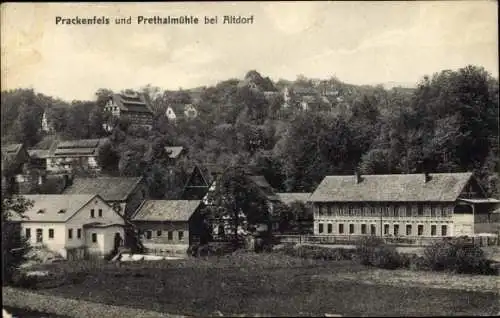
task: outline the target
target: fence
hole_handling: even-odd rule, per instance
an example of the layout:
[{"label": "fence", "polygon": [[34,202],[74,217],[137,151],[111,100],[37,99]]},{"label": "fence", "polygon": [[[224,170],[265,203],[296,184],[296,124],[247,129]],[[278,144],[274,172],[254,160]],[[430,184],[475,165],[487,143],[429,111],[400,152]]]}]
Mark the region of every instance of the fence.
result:
[{"label": "fence", "polygon": [[[358,235],[345,236],[327,235],[276,235],[277,240],[281,243],[317,244],[348,245],[355,245],[357,241],[366,236]],[[400,246],[425,246],[430,245],[433,243],[441,241],[447,238],[439,237],[383,237],[384,241],[389,244]],[[500,240],[498,236],[473,236],[469,237],[463,237],[470,243],[480,246],[487,246],[500,245]]]}]

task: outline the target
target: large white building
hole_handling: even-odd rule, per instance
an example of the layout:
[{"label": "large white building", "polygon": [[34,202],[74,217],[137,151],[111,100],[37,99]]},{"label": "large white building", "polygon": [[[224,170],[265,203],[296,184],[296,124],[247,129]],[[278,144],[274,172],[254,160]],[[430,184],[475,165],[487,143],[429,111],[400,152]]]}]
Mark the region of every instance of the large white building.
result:
[{"label": "large white building", "polygon": [[326,176],[308,200],[314,205],[314,234],[344,236],[367,235],[405,237],[443,237],[479,234],[483,228],[495,228],[488,225],[498,221],[492,212],[500,201],[496,199],[487,198],[483,190],[475,179],[472,173],[447,173],[425,174],[368,175],[336,176]]},{"label": "large white building", "polygon": [[31,246],[43,246],[48,249],[59,254],[64,258],[81,258],[89,254],[103,256],[113,251],[116,247],[118,235],[123,241],[124,235],[124,219],[98,195],[76,194],[78,195],[23,195],[25,199],[32,201],[33,205],[22,216],[16,215],[12,216],[11,221],[19,223],[22,236],[27,238]]}]

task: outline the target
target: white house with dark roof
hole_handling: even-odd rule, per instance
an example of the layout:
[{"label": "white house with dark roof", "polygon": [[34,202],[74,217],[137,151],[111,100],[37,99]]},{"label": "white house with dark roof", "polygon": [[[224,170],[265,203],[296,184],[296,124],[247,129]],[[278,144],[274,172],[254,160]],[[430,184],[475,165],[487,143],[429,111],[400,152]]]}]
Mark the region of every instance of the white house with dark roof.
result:
[{"label": "white house with dark roof", "polygon": [[44,246],[48,249],[60,254],[63,258],[82,258],[86,253],[103,256],[111,252],[116,248],[115,243],[118,235],[122,240],[124,236],[124,219],[98,195],[77,194],[75,195],[24,195],[23,197],[32,202],[33,206],[26,211],[22,217],[18,215],[12,216],[10,221],[19,223],[22,236],[26,237],[32,246]]},{"label": "white house with dark roof", "polygon": [[154,253],[171,252],[180,252],[185,253],[188,247],[193,243],[198,241],[202,224],[202,220],[199,211],[201,200],[145,200],[134,214],[131,219],[138,230],[143,234],[142,239],[142,243],[145,248]]},{"label": "white house with dark roof", "polygon": [[147,103],[143,95],[131,90],[126,90],[118,94],[111,95],[105,105],[104,110],[109,113],[114,117],[129,120],[132,126],[141,126],[150,129],[152,128],[153,120],[153,112]]},{"label": "white house with dark roof", "polygon": [[478,234],[478,225],[492,222],[492,211],[500,201],[496,199],[487,198],[483,190],[475,179],[472,173],[425,173],[419,174],[368,175],[326,176],[308,200],[314,205],[314,235],[364,235],[422,237],[446,237]]}]

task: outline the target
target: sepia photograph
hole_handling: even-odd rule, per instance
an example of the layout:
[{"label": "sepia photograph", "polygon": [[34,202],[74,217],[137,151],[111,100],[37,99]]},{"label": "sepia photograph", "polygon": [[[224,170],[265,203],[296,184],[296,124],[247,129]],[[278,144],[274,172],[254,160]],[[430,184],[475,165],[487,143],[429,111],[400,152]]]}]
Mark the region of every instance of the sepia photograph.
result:
[{"label": "sepia photograph", "polygon": [[0,8],[1,74],[2,318],[262,317],[411,317],[500,316],[500,210],[498,2],[491,0],[435,1],[373,1],[159,2],[1,3]]}]

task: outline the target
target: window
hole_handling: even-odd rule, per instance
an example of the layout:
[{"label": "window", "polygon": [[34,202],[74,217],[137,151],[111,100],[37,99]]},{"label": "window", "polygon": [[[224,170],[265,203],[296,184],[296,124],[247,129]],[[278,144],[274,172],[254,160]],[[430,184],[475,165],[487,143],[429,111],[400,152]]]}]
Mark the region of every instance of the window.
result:
[{"label": "window", "polygon": [[423,216],[424,214],[424,212],[423,205],[419,204],[418,207],[418,214],[416,215],[420,216]]},{"label": "window", "polygon": [[53,239],[54,237],[54,229],[49,229],[48,232],[49,239]]},{"label": "window", "polygon": [[30,228],[26,228],[25,231],[25,237],[29,239],[31,238],[31,230]]},{"label": "window", "polygon": [[389,224],[384,224],[384,235],[389,235]]},{"label": "window", "polygon": [[103,216],[103,211],[104,210],[100,209],[98,211],[98,216],[101,217]]},{"label": "window", "polygon": [[324,227],[323,223],[319,223],[318,226],[318,233],[323,233],[324,229]]},{"label": "window", "polygon": [[152,231],[148,230],[147,232],[146,230],[146,239],[151,239],[152,237]]},{"label": "window", "polygon": [[376,235],[376,225],[372,224],[371,225],[371,235]]},{"label": "window", "polygon": [[179,241],[183,240],[184,235],[183,231],[179,231],[178,234],[178,239]]},{"label": "window", "polygon": [[442,225],[441,230],[441,236],[447,236],[447,225]]},{"label": "window", "polygon": [[394,224],[393,228],[394,232],[393,234],[396,236],[399,235],[399,224]]},{"label": "window", "polygon": [[333,227],[331,223],[330,222],[327,226],[327,229],[328,233],[332,233],[333,231]]},{"label": "window", "polygon": [[367,228],[366,224],[361,224],[361,234],[366,234],[367,232]]},{"label": "window", "polygon": [[68,238],[71,239],[73,238],[73,229],[68,229]]},{"label": "window", "polygon": [[436,225],[431,225],[431,236],[435,236],[437,231],[436,232],[437,228],[436,230]]},{"label": "window", "polygon": [[81,229],[77,229],[77,238],[80,239],[81,239],[81,233],[82,235]]},{"label": "window", "polygon": [[41,229],[36,229],[36,242],[39,243],[43,241],[43,230]]},{"label": "window", "polygon": [[93,218],[95,217],[95,211],[96,210],[92,209],[90,211],[90,217]]},{"label": "window", "polygon": [[418,230],[418,236],[422,236],[423,235],[424,227],[423,225],[418,225],[417,232]]},{"label": "window", "polygon": [[96,233],[92,233],[91,235],[92,243],[97,243],[97,235]]},{"label": "window", "polygon": [[408,224],[407,226],[406,224],[406,235],[411,235],[412,233],[412,225]]},{"label": "window", "polygon": [[354,224],[349,224],[349,234],[353,234],[354,232]]},{"label": "window", "polygon": [[161,236],[162,235],[162,231],[161,230],[157,230],[157,234],[156,232],[157,236]]},{"label": "window", "polygon": [[339,234],[343,234],[344,232],[344,224],[339,224],[338,226]]},{"label": "window", "polygon": [[168,231],[167,235],[168,233],[168,240],[173,240],[173,232],[172,231]]}]

